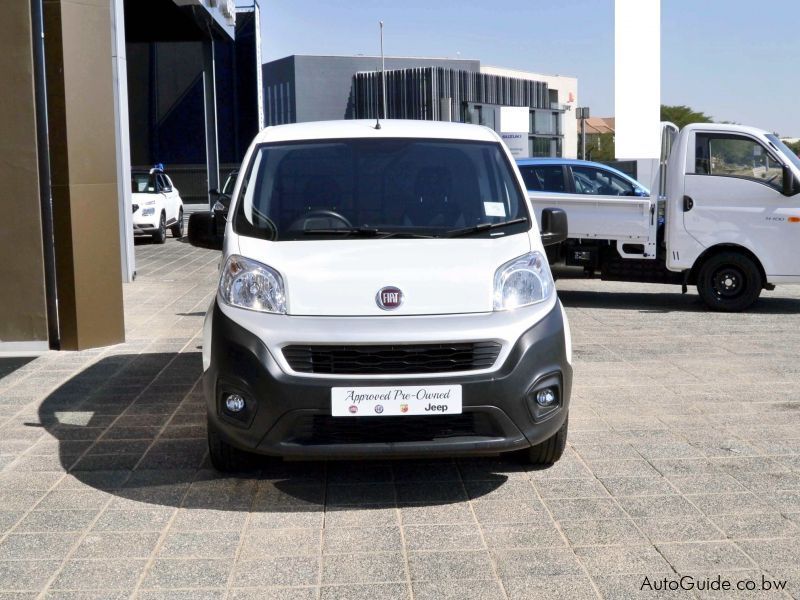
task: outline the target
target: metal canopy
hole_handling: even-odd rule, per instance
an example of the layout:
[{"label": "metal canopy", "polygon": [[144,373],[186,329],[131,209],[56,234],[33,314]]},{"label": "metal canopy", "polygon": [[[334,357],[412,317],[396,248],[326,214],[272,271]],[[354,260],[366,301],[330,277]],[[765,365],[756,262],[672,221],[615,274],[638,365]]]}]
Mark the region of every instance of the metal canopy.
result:
[{"label": "metal canopy", "polygon": [[[209,8],[200,0],[125,0],[125,29],[127,42],[167,42],[220,40],[227,41],[234,39],[234,31],[233,20],[225,16],[221,7]],[[224,0],[218,3],[227,6]]]}]

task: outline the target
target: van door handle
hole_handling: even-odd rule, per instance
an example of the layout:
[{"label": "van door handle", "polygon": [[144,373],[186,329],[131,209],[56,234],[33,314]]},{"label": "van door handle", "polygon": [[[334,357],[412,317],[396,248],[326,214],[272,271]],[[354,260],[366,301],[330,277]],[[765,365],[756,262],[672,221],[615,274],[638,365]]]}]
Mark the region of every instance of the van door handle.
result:
[{"label": "van door handle", "polygon": [[684,212],[687,212],[693,209],[694,203],[693,199],[689,196],[684,196],[683,201],[683,208]]}]

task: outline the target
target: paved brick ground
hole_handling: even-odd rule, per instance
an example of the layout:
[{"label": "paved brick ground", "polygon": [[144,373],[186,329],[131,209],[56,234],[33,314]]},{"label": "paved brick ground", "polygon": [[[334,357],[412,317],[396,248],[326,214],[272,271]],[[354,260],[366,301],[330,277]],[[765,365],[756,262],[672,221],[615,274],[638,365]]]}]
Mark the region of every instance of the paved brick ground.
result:
[{"label": "paved brick ground", "polygon": [[219,255],[170,239],[165,246],[137,245],[139,279],[125,289],[128,343],[82,353],[52,353],[32,361],[0,359],[0,598],[268,598],[415,599],[737,597],[735,593],[639,591],[646,575],[651,582],[687,575],[737,580],[788,579],[786,592],[751,592],[740,597],[799,598],[800,588],[800,289],[785,288],[766,294],[755,311],[740,316],[705,313],[694,293],[683,297],[672,288],[582,281],[558,282],[574,335],[576,372],[569,449],[553,469],[533,470],[499,459],[346,463],[292,463],[237,478],[219,478],[206,463],[203,403],[198,386],[202,316],[213,292]]}]

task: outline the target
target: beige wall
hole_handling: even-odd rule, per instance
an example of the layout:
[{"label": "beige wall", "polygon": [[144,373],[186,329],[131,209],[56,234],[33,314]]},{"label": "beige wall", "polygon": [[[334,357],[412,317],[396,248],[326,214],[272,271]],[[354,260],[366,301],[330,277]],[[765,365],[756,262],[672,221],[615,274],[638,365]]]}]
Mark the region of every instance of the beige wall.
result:
[{"label": "beige wall", "polygon": [[3,2],[3,15],[0,22],[0,107],[0,172],[2,191],[0,195],[0,307],[0,350],[5,343],[37,342],[45,345],[48,339],[39,190],[30,5],[28,1]]},{"label": "beige wall", "polygon": [[124,341],[124,324],[121,277],[112,59],[111,9],[109,0],[45,0],[44,7],[53,204],[56,248],[56,265],[62,349],[77,349],[107,345]]}]

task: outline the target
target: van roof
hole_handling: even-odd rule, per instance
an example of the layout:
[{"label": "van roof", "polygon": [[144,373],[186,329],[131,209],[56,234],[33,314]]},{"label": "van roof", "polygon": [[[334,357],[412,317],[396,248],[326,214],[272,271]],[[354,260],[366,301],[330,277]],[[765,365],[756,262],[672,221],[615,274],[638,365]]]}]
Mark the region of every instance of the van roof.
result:
[{"label": "van roof", "polygon": [[380,129],[375,128],[376,120],[347,120],[308,122],[267,127],[256,136],[255,143],[262,143],[304,140],[356,138],[406,138],[441,139],[498,142],[501,138],[492,130],[483,126],[449,122],[397,119],[380,121]]}]

